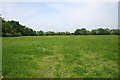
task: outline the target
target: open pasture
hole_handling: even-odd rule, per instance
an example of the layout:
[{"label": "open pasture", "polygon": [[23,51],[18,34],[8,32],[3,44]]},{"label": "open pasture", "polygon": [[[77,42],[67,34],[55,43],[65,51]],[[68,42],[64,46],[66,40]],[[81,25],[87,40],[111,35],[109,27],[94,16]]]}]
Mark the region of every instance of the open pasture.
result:
[{"label": "open pasture", "polygon": [[89,36],[35,36],[15,37],[3,37],[2,40],[2,57],[3,77],[6,78],[74,78],[117,78],[118,76],[118,36],[110,35],[103,35],[105,36],[100,35],[96,35],[92,36],[93,35]]}]

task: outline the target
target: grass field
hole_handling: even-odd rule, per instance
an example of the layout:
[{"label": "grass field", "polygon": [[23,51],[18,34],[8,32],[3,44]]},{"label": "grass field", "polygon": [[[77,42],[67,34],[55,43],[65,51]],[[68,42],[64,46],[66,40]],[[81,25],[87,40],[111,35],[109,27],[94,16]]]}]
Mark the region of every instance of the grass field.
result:
[{"label": "grass field", "polygon": [[97,78],[117,78],[118,76],[118,36],[102,36],[98,35],[100,36],[40,36],[20,37],[5,37],[1,40],[3,41],[2,47],[3,53],[2,51],[3,59],[3,77],[6,78],[43,78],[41,77],[48,78]]}]

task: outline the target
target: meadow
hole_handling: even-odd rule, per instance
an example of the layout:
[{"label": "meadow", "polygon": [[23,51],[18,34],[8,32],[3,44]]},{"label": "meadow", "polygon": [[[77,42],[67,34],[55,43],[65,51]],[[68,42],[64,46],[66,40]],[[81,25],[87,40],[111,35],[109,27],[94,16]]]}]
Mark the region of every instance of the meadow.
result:
[{"label": "meadow", "polygon": [[118,36],[112,35],[95,35],[87,36],[89,35],[83,36],[33,36],[13,37],[3,37],[2,40],[2,64],[3,72],[2,74],[4,78],[117,78],[118,76]]}]

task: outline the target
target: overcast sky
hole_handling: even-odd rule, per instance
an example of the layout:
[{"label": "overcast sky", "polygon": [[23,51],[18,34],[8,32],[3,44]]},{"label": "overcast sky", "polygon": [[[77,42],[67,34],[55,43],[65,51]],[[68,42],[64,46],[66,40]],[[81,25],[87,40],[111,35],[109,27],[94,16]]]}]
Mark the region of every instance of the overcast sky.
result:
[{"label": "overcast sky", "polygon": [[22,24],[35,30],[52,31],[68,31],[73,32],[77,29],[79,28],[94,29],[102,27],[103,28],[118,28],[118,3],[116,2],[10,2],[6,3],[2,3],[2,15],[5,19],[10,20],[14,20],[18,21]]}]

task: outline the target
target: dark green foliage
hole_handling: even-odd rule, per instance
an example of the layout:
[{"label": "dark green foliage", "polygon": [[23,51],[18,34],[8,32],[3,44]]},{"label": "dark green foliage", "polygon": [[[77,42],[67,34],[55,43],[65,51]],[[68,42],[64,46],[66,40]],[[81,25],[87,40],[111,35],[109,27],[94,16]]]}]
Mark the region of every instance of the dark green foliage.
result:
[{"label": "dark green foliage", "polygon": [[87,33],[86,29],[84,27],[83,29],[82,27],[81,32],[82,35],[86,35]]},{"label": "dark green foliage", "polygon": [[60,35],[65,35],[67,33],[63,32],[60,32]]},{"label": "dark green foliage", "polygon": [[41,30],[39,31],[37,31],[37,35],[39,36],[43,36],[44,34],[45,33]]},{"label": "dark green foliage", "polygon": [[56,34],[52,31],[49,31],[45,33],[46,36],[51,35],[51,36]]},{"label": "dark green foliage", "polygon": [[95,29],[91,31],[91,34],[94,35],[120,35],[120,30],[118,29],[111,29],[111,30],[107,28],[106,29],[100,28],[96,29]]},{"label": "dark green foliage", "polygon": [[120,35],[120,30],[118,29],[112,29],[111,31],[110,29],[110,34],[115,35]]},{"label": "dark green foliage", "polygon": [[103,34],[107,35],[110,35],[110,30],[108,28],[104,29],[105,33]]},{"label": "dark green foliage", "polygon": [[2,36],[5,37],[21,36],[46,36],[61,35],[120,35],[120,30],[118,29],[111,29],[111,30],[107,28],[105,29],[101,28],[90,30],[92,31],[87,30],[84,28],[78,29],[73,33],[67,32],[69,31],[63,32],[57,32],[51,31],[43,32],[42,30],[38,31],[35,31],[32,29],[22,25],[17,21],[12,20],[10,21],[6,21],[2,18],[1,17],[2,25]]},{"label": "dark green foliage", "polygon": [[105,33],[104,29],[102,28],[98,28],[97,33],[99,35],[104,35]]},{"label": "dark green foliage", "polygon": [[80,29],[78,29],[75,31],[75,35],[80,35]]},{"label": "dark green foliage", "polygon": [[71,33],[67,31],[66,32],[65,34],[67,35],[70,35]]},{"label": "dark green foliage", "polygon": [[87,31],[87,35],[91,35],[92,34],[91,31],[87,30],[86,33]]},{"label": "dark green foliage", "polygon": [[87,30],[84,28],[80,29],[78,29],[75,31],[75,35],[86,35],[87,34]]},{"label": "dark green foliage", "polygon": [[20,22],[15,21],[11,20],[13,21],[5,21],[3,18],[2,20],[2,36],[5,37],[19,36],[32,36],[36,35],[36,31],[33,31],[33,29],[31,29],[20,24],[18,23]]},{"label": "dark green foliage", "polygon": [[91,31],[92,35],[97,35],[97,30],[95,29]]}]

